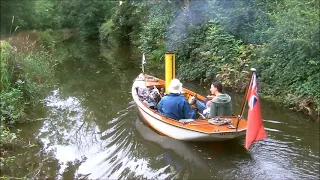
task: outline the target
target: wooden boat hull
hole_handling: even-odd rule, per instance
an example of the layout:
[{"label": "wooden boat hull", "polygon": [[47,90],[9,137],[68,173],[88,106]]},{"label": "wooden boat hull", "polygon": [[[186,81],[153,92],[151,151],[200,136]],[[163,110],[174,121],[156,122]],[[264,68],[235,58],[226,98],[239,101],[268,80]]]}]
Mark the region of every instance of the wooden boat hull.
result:
[{"label": "wooden boat hull", "polygon": [[[239,127],[238,130],[234,129],[230,129],[228,125],[219,126],[208,123],[208,119],[196,120],[190,123],[183,124],[174,119],[168,118],[160,114],[155,110],[150,108],[140,101],[137,92],[137,88],[142,87],[154,87],[152,86],[161,87],[164,85],[164,81],[159,79],[156,81],[140,80],[143,78],[137,78],[134,82],[132,88],[132,95],[134,100],[137,105],[139,113],[143,120],[150,126],[161,134],[180,140],[187,141],[220,141],[237,138],[237,137],[245,135],[246,131],[246,120],[242,119],[239,123]],[[238,120],[237,116],[226,117],[233,120],[233,125],[235,125]],[[153,77],[141,73],[138,77],[144,76]],[[183,90],[188,93],[194,93],[189,90],[185,89]],[[204,97],[199,97],[199,100],[204,100]]]}]

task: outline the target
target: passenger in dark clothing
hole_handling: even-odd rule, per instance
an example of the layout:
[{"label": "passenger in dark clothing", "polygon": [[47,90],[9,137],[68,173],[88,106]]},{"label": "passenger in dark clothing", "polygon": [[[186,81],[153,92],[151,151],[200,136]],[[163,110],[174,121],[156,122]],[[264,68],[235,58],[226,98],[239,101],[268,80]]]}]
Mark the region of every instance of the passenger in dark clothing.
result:
[{"label": "passenger in dark clothing", "polygon": [[196,111],[192,109],[191,105],[188,102],[186,98],[182,95],[181,94],[182,89],[182,85],[178,79],[172,79],[168,88],[169,94],[165,95],[158,104],[158,109],[159,113],[160,113],[167,117],[178,120],[183,119],[194,119],[196,114]]}]

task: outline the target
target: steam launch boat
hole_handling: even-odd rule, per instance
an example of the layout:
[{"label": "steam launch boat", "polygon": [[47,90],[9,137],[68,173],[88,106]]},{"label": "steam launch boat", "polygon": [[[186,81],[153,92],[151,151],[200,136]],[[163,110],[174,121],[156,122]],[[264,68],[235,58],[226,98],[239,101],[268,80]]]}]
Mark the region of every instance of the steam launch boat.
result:
[{"label": "steam launch boat", "polygon": [[[165,56],[165,70],[166,68],[165,81],[156,77],[144,73],[144,67],[145,59],[143,55],[142,71],[134,81],[132,87],[132,96],[138,108],[139,115],[140,115],[144,122],[161,134],[180,140],[187,141],[220,141],[232,139],[246,134],[247,126],[247,122],[242,116],[245,99],[243,101],[241,110],[239,115],[226,116],[207,118],[201,114],[203,112],[198,112],[197,116],[193,119],[185,119],[177,120],[164,116],[157,111],[157,105],[164,92],[168,92],[168,87],[170,82],[175,76],[175,54],[171,52],[167,52]],[[206,97],[197,94],[189,89],[183,88],[182,93],[189,102],[196,102],[196,104],[204,104]]]}]

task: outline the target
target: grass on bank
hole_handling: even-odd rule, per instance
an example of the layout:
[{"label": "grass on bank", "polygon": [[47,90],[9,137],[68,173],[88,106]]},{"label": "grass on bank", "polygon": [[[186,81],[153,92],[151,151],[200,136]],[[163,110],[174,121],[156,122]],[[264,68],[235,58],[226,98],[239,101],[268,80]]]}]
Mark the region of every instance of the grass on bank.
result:
[{"label": "grass on bank", "polygon": [[24,112],[27,108],[40,102],[43,97],[43,92],[50,89],[53,85],[55,80],[52,67],[54,62],[49,52],[42,48],[31,51],[29,49],[34,49],[35,43],[28,43],[24,42],[25,46],[18,49],[10,44],[6,41],[1,41],[1,70],[0,97],[1,101],[0,104],[1,109],[0,126],[0,145],[1,155],[0,168],[1,172],[10,171],[9,163],[13,161],[16,157],[11,154],[13,149],[21,143],[18,136],[19,130],[14,134],[11,129],[18,123],[22,123],[32,121],[31,119],[27,119]]}]

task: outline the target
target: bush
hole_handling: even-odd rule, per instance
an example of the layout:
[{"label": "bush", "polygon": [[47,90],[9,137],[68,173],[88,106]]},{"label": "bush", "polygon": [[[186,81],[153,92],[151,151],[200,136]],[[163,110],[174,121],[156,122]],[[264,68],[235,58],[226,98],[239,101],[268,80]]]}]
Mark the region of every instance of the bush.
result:
[{"label": "bush", "polygon": [[0,105],[1,109],[1,118],[5,119],[1,122],[7,125],[11,125],[15,124],[16,121],[23,116],[25,107],[24,99],[23,98],[23,94],[21,90],[12,88],[9,92],[0,94],[1,101]]},{"label": "bush", "polygon": [[109,19],[107,22],[103,23],[99,29],[99,34],[101,42],[102,41],[108,41],[109,36],[112,34],[114,26],[114,24],[112,20],[113,19]]},{"label": "bush", "polygon": [[212,80],[218,74],[227,74],[229,78],[225,83],[231,85],[231,82],[235,80],[231,77],[236,75],[230,72],[241,72],[249,62],[245,58],[249,52],[249,47],[242,45],[241,41],[237,40],[232,36],[227,34],[216,21],[209,21],[198,27],[191,27],[190,30],[189,36],[183,40],[178,44],[177,53],[177,58],[179,65],[178,71],[182,78],[188,80],[198,80],[202,79],[206,81]]},{"label": "bush", "polygon": [[151,4],[145,7],[149,12],[144,20],[145,22],[141,28],[140,38],[139,45],[140,43],[139,49],[143,52],[149,55],[153,60],[160,61],[166,50],[166,35],[167,27],[169,23],[172,19],[177,8],[176,4],[172,2],[166,1],[159,1]]},{"label": "bush", "polygon": [[11,50],[12,52],[13,48],[10,44],[5,41],[1,41],[0,46],[1,44],[1,82],[0,86],[1,88],[0,90],[6,92],[8,91],[11,85],[10,80],[10,71],[8,71],[8,58]]},{"label": "bush", "polygon": [[[219,0],[207,1],[198,1],[194,0],[184,1],[144,1],[135,2],[127,1],[125,6],[120,6],[113,18],[116,31],[120,37],[125,37],[139,45],[139,49],[151,60],[157,62],[161,61],[166,50],[172,50],[176,51],[177,67],[177,74],[180,78],[188,80],[207,81],[216,78],[236,90],[244,90],[245,80],[248,74],[241,71],[248,71],[250,67],[255,67],[258,73],[260,92],[266,95],[275,97],[289,104],[295,104],[306,109],[316,109],[319,114],[320,104],[320,87],[319,80],[320,74],[319,65],[319,40],[320,36],[319,25],[319,1],[312,0],[302,1],[295,0],[289,1],[263,1],[256,0],[234,1],[223,1]],[[140,41],[136,41],[136,37],[140,37]],[[105,29],[111,29],[106,25]]]},{"label": "bush", "polygon": [[54,31],[51,29],[47,29],[49,30],[42,31],[37,34],[39,34],[38,39],[44,47],[49,48],[54,46],[56,42],[54,37],[53,34]]},{"label": "bush", "polygon": [[4,41],[1,41],[1,51],[3,55],[1,57],[1,95],[0,93],[1,101],[1,117],[5,119],[8,124],[13,124],[21,119],[24,110],[27,105],[30,104],[36,103],[42,96],[43,91],[51,87],[54,81],[54,73],[51,67],[52,59],[48,52],[41,50],[37,52],[30,51],[28,52],[19,52],[8,43]]},{"label": "bush", "polygon": [[262,61],[259,65],[262,70],[261,75],[261,80],[265,87],[264,91],[270,95],[289,97],[291,93],[296,97],[301,97],[313,99],[313,103],[316,103],[319,108],[320,102],[320,93],[319,82],[320,72],[319,67],[320,63],[319,46],[319,40],[320,36],[319,29],[319,12],[317,7],[320,4],[315,1],[311,1],[308,3],[297,1],[291,1],[286,3],[286,9],[285,9],[273,14],[274,23],[274,27],[267,30],[269,38],[268,42],[260,48],[259,55],[262,59]]},{"label": "bush", "polygon": [[15,158],[12,154],[8,153],[11,148],[17,145],[18,141],[16,133],[10,132],[10,128],[12,128],[15,123],[20,123],[24,121],[24,111],[28,106],[38,102],[42,97],[42,93],[53,85],[54,79],[54,74],[51,66],[52,62],[51,56],[43,50],[33,51],[18,51],[8,43],[4,41],[1,41],[1,79],[0,90],[1,88],[0,97],[1,101],[0,102],[1,113],[0,118],[0,130],[1,134],[0,141],[0,148],[2,155],[0,159],[0,169],[2,171],[8,168],[8,163],[12,162]]},{"label": "bush", "polygon": [[[0,158],[0,167],[1,171],[5,168],[8,163],[13,162],[13,161],[15,158],[15,156],[8,156],[6,149],[10,149],[9,147],[16,143],[17,141],[17,137],[15,133],[11,133],[9,129],[4,125],[5,123],[5,119],[2,117],[0,120],[0,133],[1,131],[0,138],[0,149],[2,154]],[[6,156],[8,157],[3,157]]]}]

